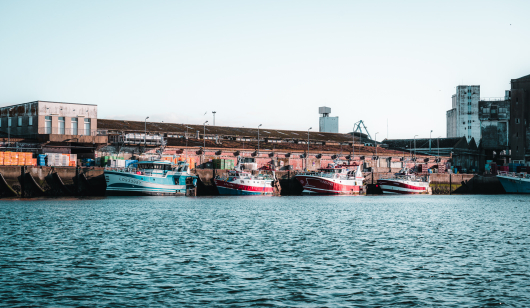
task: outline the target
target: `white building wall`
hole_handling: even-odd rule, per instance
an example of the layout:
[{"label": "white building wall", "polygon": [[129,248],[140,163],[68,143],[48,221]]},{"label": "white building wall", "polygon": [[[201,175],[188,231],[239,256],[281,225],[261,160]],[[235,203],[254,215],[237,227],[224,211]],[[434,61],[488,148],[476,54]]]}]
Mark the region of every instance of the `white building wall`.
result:
[{"label": "white building wall", "polygon": [[473,137],[478,144],[481,138],[481,131],[479,117],[478,103],[480,99],[480,86],[476,85],[473,86],[461,85],[457,87],[455,96],[453,96],[453,103],[456,103],[456,137],[465,136],[468,141],[469,142]]}]

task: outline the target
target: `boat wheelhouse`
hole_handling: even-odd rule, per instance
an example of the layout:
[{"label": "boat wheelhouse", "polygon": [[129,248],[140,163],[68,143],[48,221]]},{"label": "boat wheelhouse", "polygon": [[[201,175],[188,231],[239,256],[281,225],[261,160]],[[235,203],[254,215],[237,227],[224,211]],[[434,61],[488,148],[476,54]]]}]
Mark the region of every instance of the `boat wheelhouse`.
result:
[{"label": "boat wheelhouse", "polygon": [[196,188],[197,177],[191,174],[187,163],[181,162],[176,165],[169,161],[140,161],[132,167],[126,168],[105,168],[104,173],[107,186],[106,191],[108,195],[185,195],[187,190]]}]

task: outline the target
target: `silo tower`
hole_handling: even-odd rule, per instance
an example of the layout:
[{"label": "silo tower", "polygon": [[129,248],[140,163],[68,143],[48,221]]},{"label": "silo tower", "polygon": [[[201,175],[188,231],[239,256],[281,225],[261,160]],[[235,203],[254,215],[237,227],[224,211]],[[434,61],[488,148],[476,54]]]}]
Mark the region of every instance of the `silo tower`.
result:
[{"label": "silo tower", "polygon": [[319,132],[339,133],[338,132],[338,117],[330,117],[329,114],[331,113],[331,109],[332,108],[328,107],[323,106],[325,107],[319,107],[319,114],[321,115],[319,119]]}]

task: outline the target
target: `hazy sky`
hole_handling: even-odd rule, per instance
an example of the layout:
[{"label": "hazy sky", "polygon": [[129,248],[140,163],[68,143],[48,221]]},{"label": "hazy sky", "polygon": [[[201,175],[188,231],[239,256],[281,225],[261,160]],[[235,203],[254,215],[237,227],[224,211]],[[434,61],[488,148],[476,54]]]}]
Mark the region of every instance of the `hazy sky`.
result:
[{"label": "hazy sky", "polygon": [[248,1],[50,1],[0,1],[0,106],[39,100],[97,104],[100,118],[143,120],[147,115],[154,121],[197,124],[212,119],[211,111],[216,110],[216,125],[255,127],[306,130],[310,127],[318,131],[318,106],[332,107],[332,116],[339,116],[339,132],[349,132],[356,121],[363,119],[373,137],[378,132],[378,141],[387,137],[387,118],[390,138],[428,137],[432,128],[434,137],[446,135],[446,112],[451,106],[451,96],[459,84],[481,85],[481,97],[501,97],[510,86],[510,79],[530,74],[530,1]]}]

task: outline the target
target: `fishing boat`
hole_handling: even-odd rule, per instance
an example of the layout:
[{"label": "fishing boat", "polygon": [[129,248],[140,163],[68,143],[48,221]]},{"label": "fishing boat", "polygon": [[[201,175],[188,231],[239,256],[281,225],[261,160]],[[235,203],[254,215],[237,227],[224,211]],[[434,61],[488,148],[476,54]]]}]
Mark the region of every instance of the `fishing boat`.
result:
[{"label": "fishing boat", "polygon": [[496,176],[499,181],[507,193],[511,193],[530,194],[530,175],[526,173],[516,173],[512,172],[500,171],[498,175]]},{"label": "fishing boat", "polygon": [[254,175],[249,172],[243,171],[236,167],[236,170],[230,170],[225,177],[217,176],[214,180],[216,186],[220,195],[272,195],[274,192],[274,176],[264,175],[262,174]]},{"label": "fishing boat", "polygon": [[318,172],[312,172],[296,175],[295,177],[303,187],[303,194],[349,195],[362,193],[363,187],[363,182],[364,178],[362,174],[361,167],[356,165],[349,165],[336,163],[329,164],[327,168],[318,169]]},{"label": "fishing boat", "polygon": [[382,178],[377,180],[377,183],[383,192],[383,193],[387,194],[391,193],[398,194],[424,194],[429,193],[430,180],[429,176],[419,176],[409,171],[411,170],[407,168],[403,168],[400,172],[396,173],[393,177],[387,178]]},{"label": "fishing boat", "polygon": [[105,180],[107,185],[106,191],[107,195],[185,195],[188,190],[195,189],[197,181],[197,176],[191,175],[187,162],[180,162],[176,165],[169,161],[140,161],[135,166],[126,168],[115,168],[107,167],[104,171]]}]

